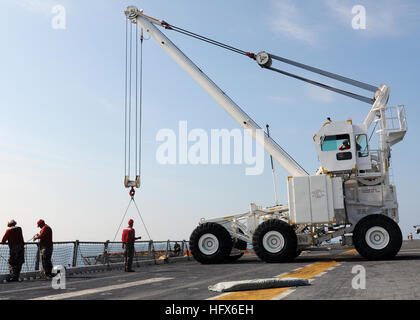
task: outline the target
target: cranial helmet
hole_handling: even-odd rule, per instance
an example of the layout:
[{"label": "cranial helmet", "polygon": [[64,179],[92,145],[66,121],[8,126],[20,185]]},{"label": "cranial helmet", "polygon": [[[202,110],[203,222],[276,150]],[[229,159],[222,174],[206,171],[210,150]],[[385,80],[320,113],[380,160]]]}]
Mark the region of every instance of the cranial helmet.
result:
[{"label": "cranial helmet", "polygon": [[11,227],[16,225],[18,223],[16,221],[12,219],[12,220],[8,222],[8,227]]}]

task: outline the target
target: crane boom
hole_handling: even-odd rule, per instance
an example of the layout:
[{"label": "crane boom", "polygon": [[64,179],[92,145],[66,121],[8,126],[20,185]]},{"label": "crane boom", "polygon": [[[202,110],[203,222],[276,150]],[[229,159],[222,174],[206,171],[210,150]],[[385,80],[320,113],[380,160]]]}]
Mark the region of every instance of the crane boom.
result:
[{"label": "crane boom", "polygon": [[126,12],[127,17],[134,23],[136,23],[148,33],[152,39],[156,41],[198,84],[214,99],[218,102],[227,113],[244,129],[248,130],[254,139],[292,176],[307,176],[308,174],[297,162],[270,137],[230,98],[200,69],[155,26],[156,21],[144,15],[134,7],[129,7]]}]

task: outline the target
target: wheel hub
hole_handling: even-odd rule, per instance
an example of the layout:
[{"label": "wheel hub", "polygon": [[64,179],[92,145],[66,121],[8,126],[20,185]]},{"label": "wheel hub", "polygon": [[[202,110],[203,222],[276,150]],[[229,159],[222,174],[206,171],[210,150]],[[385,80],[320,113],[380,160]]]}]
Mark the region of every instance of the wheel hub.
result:
[{"label": "wheel hub", "polygon": [[198,245],[201,252],[206,255],[211,255],[215,253],[216,253],[219,248],[219,242],[216,236],[210,233],[208,233],[201,236],[198,242]]},{"label": "wheel hub", "polygon": [[377,226],[369,229],[366,233],[366,242],[369,246],[370,247],[376,250],[380,250],[383,249],[389,244],[390,238],[388,231],[381,227]]},{"label": "wheel hub", "polygon": [[281,251],[284,248],[285,242],[283,235],[280,232],[276,231],[270,231],[265,234],[263,238],[263,245],[266,250],[271,253],[277,253]]}]

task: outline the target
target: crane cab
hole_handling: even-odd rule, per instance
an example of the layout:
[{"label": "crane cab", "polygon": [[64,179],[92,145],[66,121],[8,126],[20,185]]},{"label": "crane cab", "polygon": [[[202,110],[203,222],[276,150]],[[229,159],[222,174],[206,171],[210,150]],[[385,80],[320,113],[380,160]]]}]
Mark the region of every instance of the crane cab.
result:
[{"label": "crane cab", "polygon": [[363,125],[353,125],[352,120],[345,121],[326,122],[314,137],[315,144],[321,166],[321,170],[325,173],[344,172],[362,170],[370,170],[372,167],[368,144],[368,129]]}]

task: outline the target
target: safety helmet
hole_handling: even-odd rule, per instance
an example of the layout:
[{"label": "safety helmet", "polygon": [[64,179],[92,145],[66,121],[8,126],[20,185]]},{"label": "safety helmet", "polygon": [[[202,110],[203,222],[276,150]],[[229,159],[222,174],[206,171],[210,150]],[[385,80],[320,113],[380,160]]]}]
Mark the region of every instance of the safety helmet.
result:
[{"label": "safety helmet", "polygon": [[16,221],[12,219],[13,220],[9,221],[7,226],[10,227],[14,226],[18,223]]},{"label": "safety helmet", "polygon": [[39,220],[38,220],[37,225],[39,228],[41,224],[45,224],[45,221],[42,219],[41,219]]},{"label": "safety helmet", "polygon": [[134,220],[132,219],[131,218],[128,222],[128,226],[129,224],[130,226],[134,224]]}]

